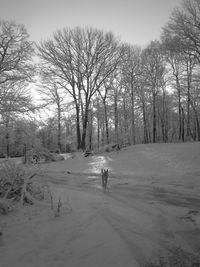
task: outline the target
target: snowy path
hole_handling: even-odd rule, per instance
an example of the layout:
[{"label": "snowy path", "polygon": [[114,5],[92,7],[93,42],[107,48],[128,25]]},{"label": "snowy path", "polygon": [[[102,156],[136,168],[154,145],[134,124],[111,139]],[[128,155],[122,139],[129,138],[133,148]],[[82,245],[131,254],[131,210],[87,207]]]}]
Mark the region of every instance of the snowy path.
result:
[{"label": "snowy path", "polygon": [[[175,251],[178,247],[181,259],[189,255],[194,258],[200,254],[200,197],[198,192],[199,182],[196,175],[199,171],[198,166],[194,168],[194,161],[187,161],[187,172],[185,172],[179,163],[169,166],[170,155],[163,156],[152,149],[148,149],[142,148],[134,148],[134,153],[128,152],[119,154],[96,156],[85,158],[77,156],[73,159],[69,159],[65,162],[52,163],[47,171],[46,176],[51,186],[55,202],[61,197],[63,204],[60,217],[54,217],[52,212],[48,206],[46,208],[36,207],[28,208],[19,215],[11,214],[11,220],[4,219],[2,223],[4,228],[4,235],[0,242],[0,267],[7,267],[13,266],[18,267],[67,267],[86,267],[90,266],[95,267],[131,267],[144,266],[146,261],[156,259],[161,255],[169,254],[169,249]],[[108,168],[111,176],[109,180],[109,191],[105,192],[101,190],[100,168]],[[68,211],[70,206],[72,210]]]}]

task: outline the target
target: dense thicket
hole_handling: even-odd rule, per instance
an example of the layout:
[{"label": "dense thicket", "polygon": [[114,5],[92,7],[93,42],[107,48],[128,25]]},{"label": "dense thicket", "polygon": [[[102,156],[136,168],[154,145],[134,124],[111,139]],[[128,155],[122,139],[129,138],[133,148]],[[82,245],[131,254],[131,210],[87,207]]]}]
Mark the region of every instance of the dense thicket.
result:
[{"label": "dense thicket", "polygon": [[[79,28],[58,30],[49,40],[44,41],[37,45],[37,54],[40,60],[37,68],[38,90],[45,107],[51,109],[50,116],[37,124],[26,120],[13,120],[13,114],[20,113],[30,108],[31,103],[24,90],[24,85],[31,72],[29,61],[32,47],[24,28],[13,23],[1,22],[0,41],[0,106],[1,126],[0,143],[3,153],[9,152],[9,145],[14,153],[22,153],[23,142],[29,146],[40,145],[54,151],[69,151],[73,149],[92,149],[112,143],[123,145],[154,142],[200,141],[200,77],[199,73],[200,61],[200,6],[198,0],[185,0],[180,7],[174,10],[168,22],[163,28],[160,40],[151,41],[144,49],[124,43],[116,38],[112,33],[90,28]],[[9,143],[7,140],[7,150],[3,145],[9,133]],[[30,132],[27,126],[31,124],[34,129]],[[19,127],[20,123],[24,127]]]}]

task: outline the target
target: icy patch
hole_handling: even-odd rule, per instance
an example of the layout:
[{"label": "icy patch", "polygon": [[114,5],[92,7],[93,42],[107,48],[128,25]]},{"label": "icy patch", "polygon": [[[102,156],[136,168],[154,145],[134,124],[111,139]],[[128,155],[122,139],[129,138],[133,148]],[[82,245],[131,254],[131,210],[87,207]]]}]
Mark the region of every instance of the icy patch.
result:
[{"label": "icy patch", "polygon": [[111,170],[111,168],[109,166],[108,161],[111,161],[111,159],[104,156],[92,156],[91,158],[92,160],[89,164],[88,162],[89,167],[88,171],[92,173],[101,173],[101,169],[103,168],[105,169],[109,169],[110,172]]},{"label": "icy patch", "polygon": [[96,180],[100,177],[96,176],[88,176],[88,179],[90,179]]},{"label": "icy patch", "polygon": [[107,160],[109,161],[113,161],[113,159],[107,156]]},{"label": "icy patch", "polygon": [[70,153],[63,153],[59,155],[63,156],[66,161],[67,159],[72,157],[72,154]]}]

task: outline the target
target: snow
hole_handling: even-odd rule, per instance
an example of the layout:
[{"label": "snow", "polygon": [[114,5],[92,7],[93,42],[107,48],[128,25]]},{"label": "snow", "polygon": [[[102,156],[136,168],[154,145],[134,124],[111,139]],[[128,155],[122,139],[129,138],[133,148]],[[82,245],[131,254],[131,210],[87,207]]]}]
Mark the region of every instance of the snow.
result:
[{"label": "snow", "polygon": [[[195,258],[200,256],[200,143],[196,143],[174,144],[160,144],[138,145],[126,148],[120,151],[93,156],[85,158],[81,153],[77,153],[63,161],[44,165],[44,176],[51,189],[54,202],[54,211],[51,210],[49,202],[38,203],[30,207],[17,208],[7,216],[0,215],[0,226],[4,234],[0,237],[0,267],[46,267],[84,267],[88,266],[121,267],[144,266],[145,262],[156,260],[159,256],[167,254],[179,247],[184,255],[191,255]],[[101,168],[109,169],[109,186],[106,192],[101,189]],[[55,217],[55,208],[60,197],[62,202],[61,213]]]}]

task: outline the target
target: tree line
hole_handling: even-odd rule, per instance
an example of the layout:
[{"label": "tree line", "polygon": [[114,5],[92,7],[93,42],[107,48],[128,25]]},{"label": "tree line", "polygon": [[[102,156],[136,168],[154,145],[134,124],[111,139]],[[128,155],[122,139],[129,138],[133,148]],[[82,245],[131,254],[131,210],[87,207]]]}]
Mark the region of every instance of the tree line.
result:
[{"label": "tree line", "polygon": [[[200,58],[200,6],[198,0],[184,0],[181,6],[175,9],[163,29],[159,40],[153,40],[144,48],[124,43],[111,32],[105,32],[91,27],[85,28],[77,27],[72,29],[68,28],[56,31],[51,38],[36,44],[32,43],[24,26],[9,21],[0,21],[0,150],[7,155],[21,153],[25,144],[29,146],[40,145],[52,150],[65,151],[72,149],[98,149],[102,146],[114,143],[120,146],[141,143],[200,141],[200,80],[199,76]],[[30,88],[34,85],[41,99],[40,104],[33,102],[33,98],[30,94]],[[26,116],[31,112],[40,113],[43,120],[30,119]],[[43,116],[46,109],[52,109],[47,118]],[[34,63],[35,55],[38,59],[38,63]]]}]

